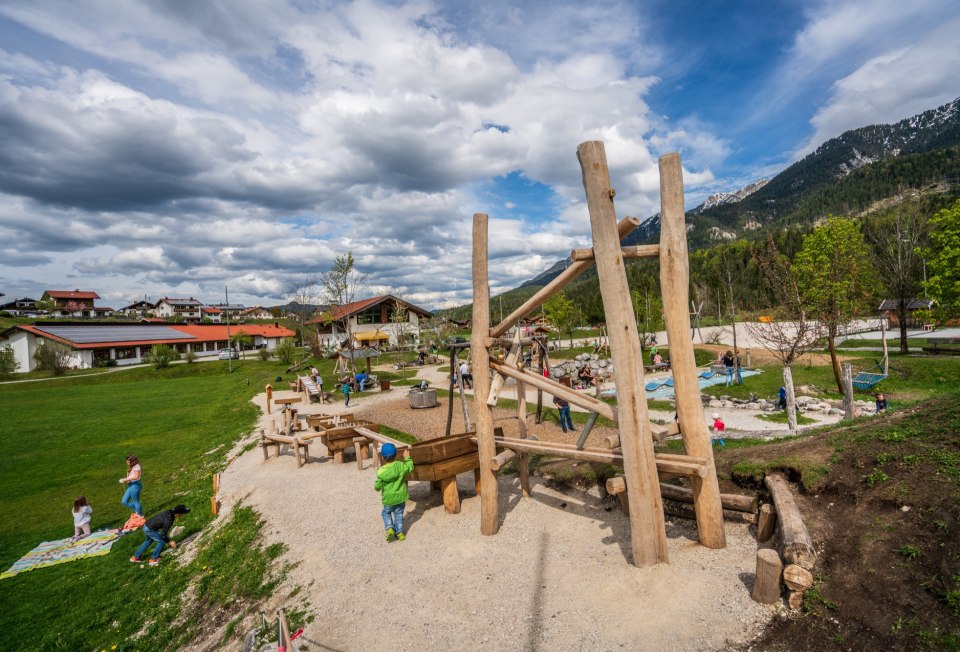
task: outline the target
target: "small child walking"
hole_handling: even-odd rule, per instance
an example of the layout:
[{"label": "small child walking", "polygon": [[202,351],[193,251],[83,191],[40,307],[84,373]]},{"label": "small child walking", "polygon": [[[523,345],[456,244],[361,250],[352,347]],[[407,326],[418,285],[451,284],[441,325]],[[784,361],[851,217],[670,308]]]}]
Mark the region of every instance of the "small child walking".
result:
[{"label": "small child walking", "polygon": [[714,437],[711,439],[713,444],[719,443],[720,446],[726,446],[722,436],[725,429],[725,424],[718,413],[713,413],[712,417],[714,420],[713,427]]},{"label": "small child walking", "polygon": [[92,508],[88,503],[84,496],[77,496],[73,504],[74,534],[72,541],[77,541],[91,534],[90,521],[91,523]]},{"label": "small child walking", "polygon": [[342,391],[344,396],[345,402],[345,407],[349,407],[350,396],[351,390],[349,382],[344,381],[342,385]]},{"label": "small child walking", "polygon": [[403,514],[406,502],[409,497],[406,476],[413,471],[414,465],[408,450],[404,450],[402,461],[395,461],[397,450],[395,444],[387,443],[382,446],[380,453],[385,460],[385,464],[378,469],[375,484],[375,490],[382,493],[382,502],[383,506],[381,514],[386,532],[386,541],[390,542],[396,539],[402,541],[406,539],[403,529]]}]

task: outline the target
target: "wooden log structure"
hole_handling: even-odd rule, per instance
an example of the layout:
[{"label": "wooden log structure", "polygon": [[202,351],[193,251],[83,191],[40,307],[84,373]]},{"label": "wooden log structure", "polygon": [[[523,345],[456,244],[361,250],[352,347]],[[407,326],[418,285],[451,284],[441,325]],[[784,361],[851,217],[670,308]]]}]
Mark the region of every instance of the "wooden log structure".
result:
[{"label": "wooden log structure", "polygon": [[790,590],[802,592],[812,587],[814,582],[813,574],[808,570],[796,564],[788,564],[783,571],[783,579],[784,583]]},{"label": "wooden log structure", "polygon": [[754,585],[751,596],[754,601],[763,604],[772,604],[780,601],[781,591],[781,577],[783,569],[783,565],[779,555],[775,550],[767,549],[761,549],[757,551],[756,572]]},{"label": "wooden log structure", "polygon": [[[662,500],[664,507],[664,513],[674,516],[692,520],[696,520],[696,514],[694,504],[672,500],[665,498]],[[749,513],[741,511],[726,509],[722,509],[723,518],[728,521],[744,523],[755,523],[757,518],[756,513]]]},{"label": "wooden log structure", "polygon": [[[496,407],[497,401],[505,383],[506,377],[501,374],[495,374],[491,382],[490,394],[487,400],[487,404],[492,407]],[[515,338],[510,347],[509,351],[504,360],[504,365],[512,367],[515,367],[520,356],[521,346],[519,342],[519,328],[515,334]]]},{"label": "wooden log structure", "polygon": [[299,468],[309,461],[309,442],[303,441],[298,437],[276,433],[268,433],[261,428],[259,445],[262,447],[265,462],[269,457],[268,447],[275,447],[277,456],[280,457],[281,445],[285,444],[293,448],[297,462]]},{"label": "wooden log structure", "polygon": [[[721,494],[721,504],[724,509],[748,513],[757,513],[757,497],[739,494]],[[675,485],[660,483],[661,497],[685,503],[693,504],[694,500],[692,490]],[[625,480],[623,476],[615,476],[607,479],[606,484],[607,492],[612,495],[621,493],[626,490]]]},{"label": "wooden log structure", "polygon": [[[658,243],[653,245],[625,246],[621,247],[621,252],[624,259],[657,258],[660,252]],[[572,249],[570,259],[574,261],[595,261],[595,255],[592,248]]]},{"label": "wooden log structure", "polygon": [[[679,153],[662,155],[659,160],[661,199],[660,262],[660,278],[665,320],[674,379],[678,421],[686,453],[706,460],[707,476],[690,478],[697,518],[697,532],[700,543],[709,548],[724,548],[725,537],[719,487],[710,437],[704,419],[692,340],[689,307],[689,262],[687,246],[682,171]],[[631,305],[628,296],[624,305]]]},{"label": "wooden log structure", "polygon": [[490,392],[491,380],[488,372],[489,352],[484,345],[485,338],[501,336],[507,330],[497,333],[490,330],[488,259],[488,215],[476,212],[473,217],[472,275],[473,279],[473,320],[470,352],[473,364],[474,389],[479,460],[479,482],[481,505],[481,534],[486,535],[495,535],[499,529],[498,496],[497,476],[491,465],[492,458],[497,454],[494,439],[493,410],[487,403]]},{"label": "wooden log structure", "polygon": [[765,503],[760,507],[757,531],[757,542],[764,543],[769,540],[774,533],[776,525],[776,511],[774,505],[770,503]]},{"label": "wooden log structure", "polygon": [[783,558],[789,563],[798,565],[808,570],[812,569],[816,562],[817,555],[808,530],[802,520],[799,509],[794,498],[788,482],[782,474],[774,473],[767,475],[764,482],[771,494],[776,509],[777,519],[777,529],[780,535]]},{"label": "wooden log structure", "polygon": [[489,359],[489,368],[493,369],[497,374],[511,378],[519,382],[523,382],[567,401],[572,404],[592,412],[596,412],[602,416],[614,422],[618,421],[616,409],[612,406],[591,396],[564,386],[557,382],[527,370],[521,370],[494,360]]},{"label": "wooden log structure", "polygon": [[[490,329],[490,337],[496,338],[502,336],[521,320],[590,268],[593,261],[575,261],[553,280],[532,296],[494,327]],[[642,223],[640,219],[633,217],[626,217],[617,224],[618,236],[618,242],[634,231]]]}]

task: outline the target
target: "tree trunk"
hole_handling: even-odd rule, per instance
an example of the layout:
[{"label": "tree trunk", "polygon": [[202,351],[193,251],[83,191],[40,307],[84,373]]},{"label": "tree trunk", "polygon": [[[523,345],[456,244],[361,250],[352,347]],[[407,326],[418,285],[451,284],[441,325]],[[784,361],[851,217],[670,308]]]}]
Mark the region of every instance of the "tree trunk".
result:
[{"label": "tree trunk", "polygon": [[830,326],[828,333],[828,345],[837,388],[840,393],[843,394],[843,388],[840,364],[838,358],[836,346],[836,326]]},{"label": "tree trunk", "polygon": [[900,338],[900,351],[905,354],[909,352],[907,334],[907,305],[905,297],[901,297],[898,304],[897,313],[899,322]]},{"label": "tree trunk", "polygon": [[795,392],[792,376],[792,368],[788,365],[783,367],[783,372],[784,387],[786,391],[786,406],[788,429],[791,432],[796,432],[797,428],[797,422]]}]

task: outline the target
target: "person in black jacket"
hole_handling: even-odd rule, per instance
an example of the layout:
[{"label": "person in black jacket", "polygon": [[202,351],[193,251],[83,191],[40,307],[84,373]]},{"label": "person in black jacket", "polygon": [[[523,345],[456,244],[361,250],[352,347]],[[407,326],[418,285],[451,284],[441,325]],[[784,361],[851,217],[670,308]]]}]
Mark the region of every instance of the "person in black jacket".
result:
[{"label": "person in black jacket", "polygon": [[165,545],[169,543],[172,548],[176,549],[176,542],[169,539],[169,531],[177,517],[190,512],[190,508],[181,504],[170,510],[166,510],[157,514],[147,521],[142,529],[145,536],[145,540],[130,560],[133,564],[142,562],[142,556],[152,543],[156,544],[149,563],[151,566],[159,564],[159,557]]}]

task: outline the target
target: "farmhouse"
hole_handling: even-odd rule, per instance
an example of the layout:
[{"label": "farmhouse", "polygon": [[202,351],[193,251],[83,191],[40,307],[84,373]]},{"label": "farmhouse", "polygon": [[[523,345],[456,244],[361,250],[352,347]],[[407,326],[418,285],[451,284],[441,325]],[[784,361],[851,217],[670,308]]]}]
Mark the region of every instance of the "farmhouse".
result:
[{"label": "farmhouse", "polygon": [[201,321],[201,310],[203,303],[191,297],[186,299],[182,298],[173,298],[163,297],[154,305],[154,316],[161,318],[173,318],[178,317],[187,322],[197,322]]},{"label": "farmhouse", "polygon": [[[419,342],[420,319],[431,318],[433,313],[391,295],[382,295],[338,306],[331,307],[328,314],[311,320],[306,323],[318,325],[318,343],[322,346],[332,346],[339,347],[349,331],[353,338],[352,346],[397,344],[401,338],[414,343]],[[400,323],[394,322],[394,314],[398,306],[402,306],[407,312],[407,319]]]},{"label": "farmhouse", "polygon": [[253,306],[245,309],[239,312],[238,317],[242,320],[248,319],[259,320],[272,319],[273,317],[269,311],[260,306]]},{"label": "farmhouse", "polygon": [[24,297],[6,303],[0,304],[0,312],[6,312],[17,315],[32,314],[38,314],[37,300],[28,297]]},{"label": "farmhouse", "polygon": [[[200,356],[216,356],[219,350],[228,347],[227,325],[178,324],[149,322],[136,324],[39,322],[32,325],[17,325],[0,332],[0,346],[11,345],[22,372],[36,369],[35,353],[38,347],[50,342],[59,342],[72,350],[71,368],[87,368],[110,364],[124,365],[141,363],[153,344],[167,344],[182,354],[192,352]],[[281,339],[295,335],[291,330],[275,324],[253,324],[233,327],[230,332],[231,340],[242,332],[252,337],[254,348],[272,350]]]},{"label": "farmhouse", "polygon": [[81,291],[77,289],[73,291],[46,290],[41,297],[41,302],[51,305],[50,312],[52,316],[64,318],[97,318],[108,317],[114,312],[111,307],[94,306],[95,300],[100,298],[96,292]]},{"label": "farmhouse", "polygon": [[124,307],[117,311],[123,315],[128,317],[139,318],[152,315],[154,308],[154,304],[145,300],[141,300]]},{"label": "farmhouse", "polygon": [[218,324],[223,321],[223,311],[219,308],[211,306],[203,306],[201,309],[201,314],[204,321],[210,320],[209,322]]}]

